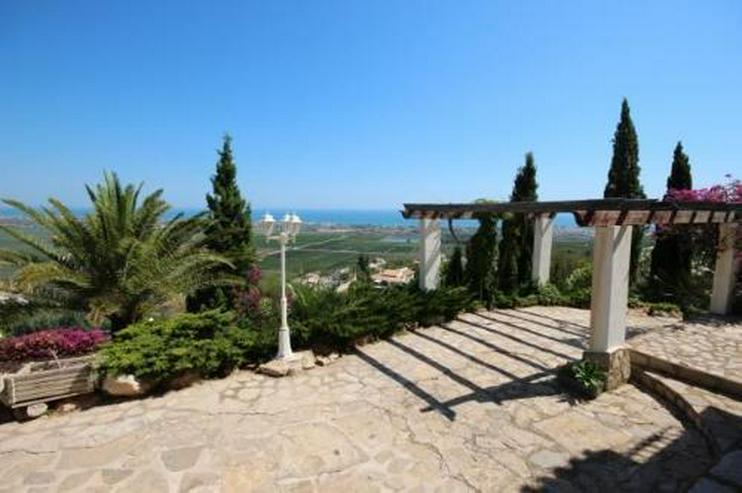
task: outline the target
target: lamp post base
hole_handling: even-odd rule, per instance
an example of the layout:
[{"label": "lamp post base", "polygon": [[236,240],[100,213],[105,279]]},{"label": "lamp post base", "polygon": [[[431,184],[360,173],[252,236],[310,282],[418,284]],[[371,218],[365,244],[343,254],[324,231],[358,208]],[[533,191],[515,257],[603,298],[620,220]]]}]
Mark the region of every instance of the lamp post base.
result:
[{"label": "lamp post base", "polygon": [[288,326],[283,327],[279,328],[279,345],[277,354],[276,359],[290,361],[297,359],[296,354],[292,351],[290,338],[290,334]]}]

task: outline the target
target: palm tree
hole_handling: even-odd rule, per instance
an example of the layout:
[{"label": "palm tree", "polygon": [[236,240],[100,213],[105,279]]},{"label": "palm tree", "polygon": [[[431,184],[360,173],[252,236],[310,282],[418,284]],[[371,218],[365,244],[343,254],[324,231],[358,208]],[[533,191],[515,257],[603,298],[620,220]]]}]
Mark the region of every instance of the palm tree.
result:
[{"label": "palm tree", "polygon": [[217,272],[229,261],[201,247],[201,218],[184,219],[180,213],[166,221],[164,216],[170,207],[161,197],[161,189],[139,201],[142,185],[121,185],[116,175],[105,173],[103,182],[94,188],[86,187],[93,208],[85,217],[78,217],[58,199],[49,199],[50,207],[33,208],[13,199],[2,201],[26,215],[46,234],[32,235],[18,229],[0,225],[0,229],[24,244],[25,250],[0,249],[0,261],[17,267],[14,279],[21,290],[37,302],[86,311],[90,319],[98,322],[107,316],[114,331],[136,321],[178,294],[186,295],[204,287],[232,283],[232,279]]}]

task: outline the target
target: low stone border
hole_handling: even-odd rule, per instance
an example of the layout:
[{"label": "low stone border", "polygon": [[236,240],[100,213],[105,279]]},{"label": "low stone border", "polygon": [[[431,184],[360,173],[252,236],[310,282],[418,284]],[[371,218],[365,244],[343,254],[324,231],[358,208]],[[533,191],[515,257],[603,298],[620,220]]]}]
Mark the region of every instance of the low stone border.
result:
[{"label": "low stone border", "polygon": [[742,382],[736,381],[719,375],[706,372],[692,368],[657,357],[631,348],[629,348],[632,368],[643,370],[650,370],[687,383],[711,390],[717,391],[738,399],[742,399]]},{"label": "low stone border", "polygon": [[702,434],[717,457],[722,452],[710,429],[704,424],[701,416],[691,404],[684,397],[662,381],[643,369],[639,368],[633,368],[631,380],[640,387],[651,394],[657,396],[669,404],[687,420],[695,426]]}]

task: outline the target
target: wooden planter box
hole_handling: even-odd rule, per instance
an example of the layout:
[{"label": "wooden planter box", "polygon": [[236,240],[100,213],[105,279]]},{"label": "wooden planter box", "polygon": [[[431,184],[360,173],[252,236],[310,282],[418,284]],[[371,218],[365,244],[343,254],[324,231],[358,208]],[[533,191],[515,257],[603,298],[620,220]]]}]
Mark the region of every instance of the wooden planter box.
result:
[{"label": "wooden planter box", "polygon": [[0,384],[0,400],[7,406],[14,409],[20,408],[82,394],[93,392],[95,388],[95,378],[92,365],[93,355],[81,357],[64,359],[56,361],[29,363],[16,373],[0,376],[3,380]]}]

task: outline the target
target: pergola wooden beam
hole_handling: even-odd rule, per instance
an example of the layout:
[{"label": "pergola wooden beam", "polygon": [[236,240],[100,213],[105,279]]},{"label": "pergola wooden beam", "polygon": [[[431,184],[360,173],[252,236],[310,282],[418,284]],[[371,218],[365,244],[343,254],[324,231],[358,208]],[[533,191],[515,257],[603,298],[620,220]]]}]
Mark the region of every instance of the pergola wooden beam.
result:
[{"label": "pergola wooden beam", "polygon": [[742,214],[742,204],[733,204],[709,202],[686,202],[664,201],[653,199],[598,199],[570,201],[519,202],[483,203],[450,203],[446,204],[416,203],[404,203],[403,217],[411,219],[473,219],[479,214],[524,213],[533,216],[554,215],[558,213],[572,213],[579,226],[587,227],[592,226],[664,224],[718,224],[738,222]]}]

